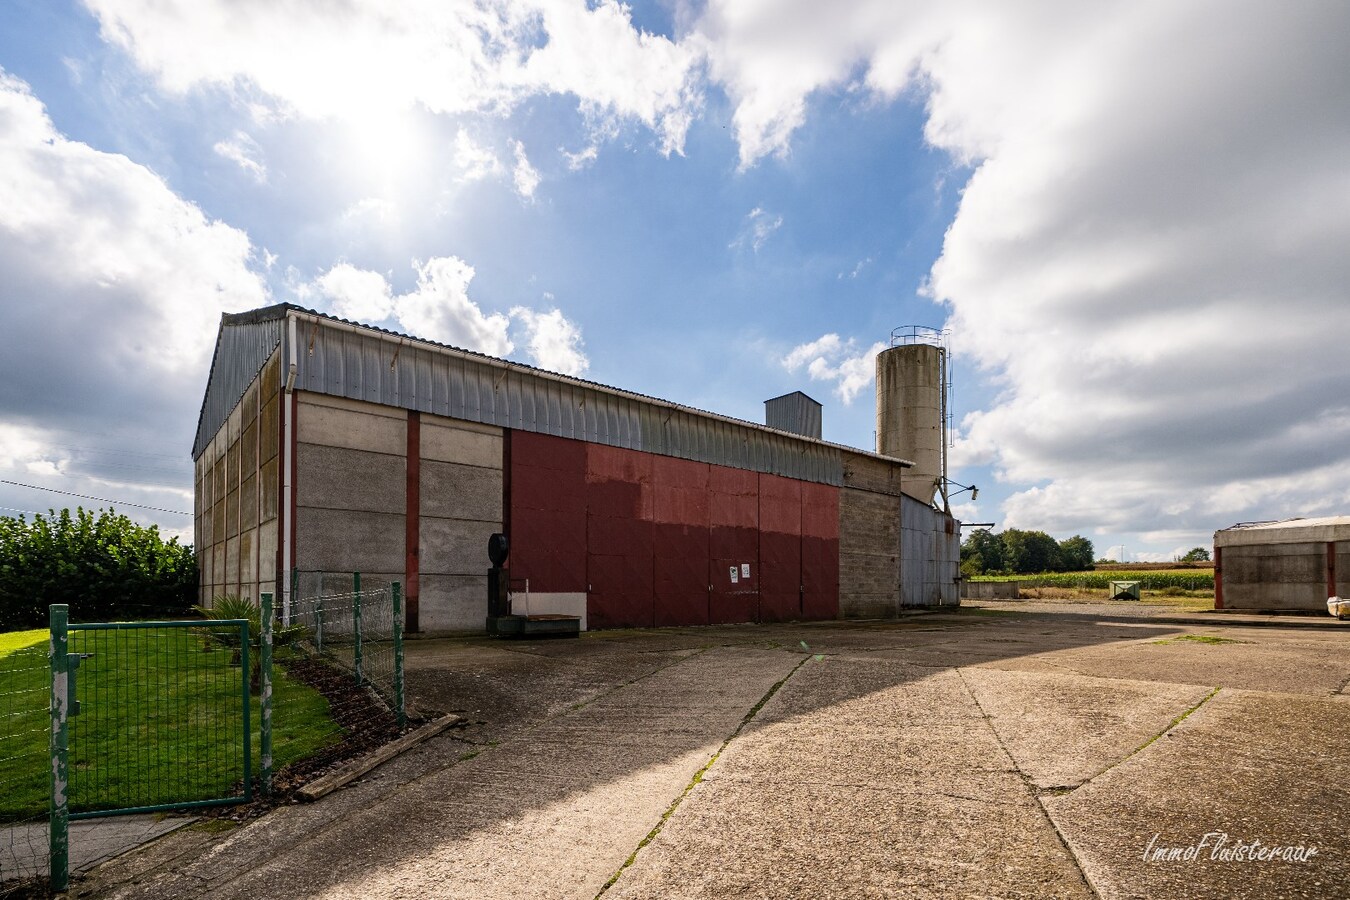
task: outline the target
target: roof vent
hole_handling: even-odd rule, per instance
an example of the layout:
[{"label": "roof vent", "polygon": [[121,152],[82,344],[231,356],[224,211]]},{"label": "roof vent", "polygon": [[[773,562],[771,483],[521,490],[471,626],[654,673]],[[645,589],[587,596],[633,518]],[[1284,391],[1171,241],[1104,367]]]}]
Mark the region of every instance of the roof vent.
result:
[{"label": "roof vent", "polygon": [[768,427],[801,435],[809,438],[822,439],[822,405],[799,390],[765,401],[765,420]]}]

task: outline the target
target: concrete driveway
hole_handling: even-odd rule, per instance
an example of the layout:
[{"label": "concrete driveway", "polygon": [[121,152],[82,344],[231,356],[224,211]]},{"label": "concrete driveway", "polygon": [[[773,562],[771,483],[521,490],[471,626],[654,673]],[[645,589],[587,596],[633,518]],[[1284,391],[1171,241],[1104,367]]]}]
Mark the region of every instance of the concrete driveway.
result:
[{"label": "concrete driveway", "polygon": [[1135,606],[987,603],[952,614],[916,615],[897,621],[591,633],[576,641],[517,643],[475,639],[411,641],[409,682],[419,707],[466,715],[470,726],[440,735],[317,804],[288,806],[224,835],[186,829],[109,863],[73,886],[79,897],[354,897],[574,898],[767,897],[1350,897],[1350,631],[1327,619],[1254,627],[1233,616],[1190,616]]}]

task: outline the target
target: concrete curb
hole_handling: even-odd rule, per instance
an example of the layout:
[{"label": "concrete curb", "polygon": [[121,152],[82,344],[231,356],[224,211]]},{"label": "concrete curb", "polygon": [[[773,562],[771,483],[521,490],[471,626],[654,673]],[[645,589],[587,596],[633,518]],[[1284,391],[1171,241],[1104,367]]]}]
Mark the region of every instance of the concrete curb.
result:
[{"label": "concrete curb", "polygon": [[295,797],[306,802],[313,802],[360,777],[405,751],[455,725],[466,721],[463,717],[449,713],[399,738],[371,753],[344,766],[340,769],[319,778],[298,790]]},{"label": "concrete curb", "polygon": [[1334,628],[1350,629],[1350,620],[1340,620],[1327,616],[1321,618],[1299,615],[1269,615],[1255,616],[1248,613],[1231,613],[1219,611],[1207,614],[1190,614],[1182,616],[1174,616],[1166,615],[1157,617],[1155,621],[1179,624],[1212,625],[1218,624],[1254,627]]},{"label": "concrete curb", "polygon": [[[1143,622],[1173,625],[1230,625],[1244,627],[1282,627],[1324,629],[1350,629],[1350,619],[1341,620],[1313,611],[1290,611],[1208,610],[1174,613],[1162,611],[1152,614],[1121,615],[1096,609],[1078,609],[1066,606],[1056,610],[1017,610],[1015,605],[1025,603],[1050,603],[1054,602],[1032,598],[1020,598],[1016,600],[977,600],[961,608],[971,610],[991,609],[998,611],[1031,615],[1090,617],[1100,622],[1137,624]],[[933,610],[930,615],[943,615],[941,611]]]}]

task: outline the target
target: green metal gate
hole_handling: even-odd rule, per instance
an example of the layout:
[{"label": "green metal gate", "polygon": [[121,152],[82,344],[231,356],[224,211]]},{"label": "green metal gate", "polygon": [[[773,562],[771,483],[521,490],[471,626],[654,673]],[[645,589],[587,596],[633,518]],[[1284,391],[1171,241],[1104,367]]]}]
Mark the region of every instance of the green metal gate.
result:
[{"label": "green metal gate", "polygon": [[255,666],[250,657],[249,623],[246,619],[68,624],[65,606],[51,607],[52,718],[52,807],[50,839],[54,888],[67,866],[69,820],[247,802],[252,798],[252,739],[250,682]]}]

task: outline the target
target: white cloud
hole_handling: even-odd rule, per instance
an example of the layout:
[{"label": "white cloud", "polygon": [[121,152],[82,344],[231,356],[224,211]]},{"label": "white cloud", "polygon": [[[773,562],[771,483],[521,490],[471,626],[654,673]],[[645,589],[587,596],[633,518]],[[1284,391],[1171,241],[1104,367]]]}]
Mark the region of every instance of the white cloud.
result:
[{"label": "white cloud", "polygon": [[865,267],[874,261],[872,257],[868,257],[859,260],[852,270],[846,275],[841,271],[837,276],[837,280],[843,280],[846,276],[850,279],[856,279]]},{"label": "white cloud", "polygon": [[501,175],[504,171],[502,164],[490,149],[477,143],[465,128],[459,128],[455,143],[455,164],[461,170],[460,180],[470,182]]},{"label": "white cloud", "polygon": [[394,311],[394,301],[389,283],[381,273],[359,269],[347,263],[341,263],[333,267],[314,282],[314,288],[323,296],[330,300],[333,314],[354,321],[370,323],[378,323],[388,318]]},{"label": "white cloud", "polygon": [[[150,407],[180,388],[182,380],[197,381],[203,377],[220,313],[264,305],[268,293],[253,264],[253,251],[245,233],[207,218],[198,207],[175,196],[158,176],[120,155],[103,153],[58,134],[40,102],[21,81],[0,71],[0,197],[0,271],[4,272],[0,328],[6,335],[7,376],[0,390],[0,402],[11,415],[55,395],[74,399],[75,408],[108,412],[100,391],[112,384]],[[64,359],[50,356],[52,334],[77,352]],[[198,404],[195,399],[171,404],[177,409]]]},{"label": "white cloud", "polygon": [[237,130],[231,138],[217,142],[212,148],[215,153],[241,167],[260,183],[265,182],[267,178],[267,170],[262,158],[262,150],[255,140],[245,132]]},{"label": "white cloud", "polygon": [[782,364],[790,371],[794,371],[820,357],[841,355],[844,347],[844,343],[838,334],[830,333],[823,336],[815,341],[799,345],[787,354],[782,360]]},{"label": "white cloud", "polygon": [[702,52],[690,42],[675,44],[664,37],[634,30],[628,8],[614,0],[601,0],[593,4],[566,0],[538,3],[537,14],[549,39],[545,46],[527,55],[520,80],[534,91],[568,93],[579,97],[583,110],[600,121],[599,131],[604,131],[609,117],[634,118],[657,133],[662,153],[682,152],[687,130],[702,103],[697,76]]},{"label": "white cloud", "polygon": [[415,291],[394,298],[394,311],[400,323],[415,335],[497,356],[507,356],[514,348],[507,335],[509,319],[500,313],[486,314],[468,296],[468,286],[475,274],[473,267],[457,257],[435,257],[422,264],[414,263],[417,273],[417,286]]},{"label": "white cloud", "polygon": [[567,161],[569,169],[573,171],[578,171],[585,168],[596,161],[598,157],[599,149],[597,144],[592,143],[582,150],[575,153],[570,152],[560,147],[559,151]]},{"label": "white cloud", "polygon": [[773,233],[783,225],[783,218],[769,213],[760,207],[756,207],[747,214],[745,222],[737,238],[728,245],[731,250],[749,245],[753,251],[757,253]]},{"label": "white cloud", "polygon": [[[952,503],[950,507],[952,515],[961,522],[966,523],[972,523],[980,521],[983,517],[979,503],[968,501],[963,503]],[[969,532],[964,532],[964,536],[969,536]]]},{"label": "white cloud", "polygon": [[394,203],[386,199],[375,197],[366,197],[353,204],[343,211],[340,221],[343,225],[355,229],[359,229],[370,226],[385,226],[400,219],[398,209]]},{"label": "white cloud", "polygon": [[4,422],[0,422],[0,472],[22,472],[59,471],[65,462],[65,455],[52,448],[41,431],[32,427]]},{"label": "white cloud", "polygon": [[794,372],[804,366],[812,380],[834,382],[833,391],[848,406],[861,392],[875,383],[876,356],[887,347],[880,341],[861,351],[854,339],[842,340],[837,334],[829,333],[816,340],[793,348],[781,361],[788,371]]},{"label": "white cloud", "polygon": [[316,294],[325,299],[333,314],[363,322],[377,322],[392,317],[411,335],[496,356],[507,356],[514,348],[508,336],[509,318],[499,313],[487,314],[468,296],[468,287],[475,274],[473,267],[457,257],[432,257],[424,263],[412,262],[417,274],[416,288],[406,293],[396,295],[384,275],[343,263],[336,265],[309,284],[298,286],[298,295]]},{"label": "white cloud", "polygon": [[292,284],[298,298],[316,298],[334,314],[358,322],[377,323],[392,318],[399,327],[411,335],[499,357],[509,356],[517,347],[510,334],[513,319],[518,325],[527,355],[534,365],[564,374],[579,375],[589,367],[580,328],[556,308],[543,312],[519,305],[507,314],[485,312],[469,295],[469,286],[475,275],[473,267],[461,259],[452,256],[432,258],[425,263],[412,262],[417,274],[416,288],[403,294],[395,293],[385,275],[341,262],[312,281]]},{"label": "white cloud", "polygon": [[[0,379],[0,472],[55,478],[55,487],[98,495],[91,477],[67,473],[48,436],[55,431],[70,431],[69,443],[133,443],[152,433],[168,451],[188,452],[220,314],[265,305],[268,295],[246,234],[205,216],[200,209],[176,196],[156,174],[120,155],[104,153],[61,135],[25,83],[0,70],[0,219],[0,334],[4,335],[4,377]],[[54,498],[28,493],[21,499],[6,490],[7,506],[45,509]],[[126,498],[177,509],[183,500],[168,500],[162,487]],[[190,488],[190,473],[176,490]]]},{"label": "white cloud", "polygon": [[479,3],[446,3],[439,0],[415,0],[393,4],[371,0],[349,0],[338,15],[323,3],[281,3],[259,0],[85,0],[99,20],[104,39],[123,48],[168,91],[183,92],[206,85],[237,93],[242,103],[255,103],[259,91],[284,115],[362,119],[389,109],[425,108],[433,113],[505,115],[528,97],[561,94],[575,97],[582,112],[602,131],[615,119],[638,122],[654,132],[663,153],[681,152],[688,126],[703,101],[698,89],[699,49],[635,29],[628,8],[612,0],[489,0]]},{"label": "white cloud", "polygon": [[531,199],[541,180],[540,174],[529,161],[524,145],[521,141],[513,139],[507,141],[514,161],[509,171],[490,147],[478,143],[465,128],[459,128],[455,143],[455,163],[460,171],[459,181],[468,182],[509,177],[517,194],[526,199]]},{"label": "white cloud", "polygon": [[542,313],[523,307],[515,307],[510,312],[511,317],[521,323],[526,333],[526,345],[532,361],[539,367],[564,374],[577,376],[584,373],[589,366],[589,361],[584,351],[580,329],[557,309]]},{"label": "white cloud", "polygon": [[[1100,527],[1123,533],[1175,529],[1201,534],[1239,519],[1345,511],[1350,499],[1343,475],[1350,463],[1350,356],[1343,348],[1350,326],[1346,245],[1350,242],[1350,80],[1339,35],[1350,33],[1350,6],[1304,5],[1273,15],[1265,4],[921,4],[879,0],[786,6],[767,0],[712,0],[697,26],[707,39],[709,71],[731,96],[743,166],[786,151],[816,94],[857,89],[883,102],[907,92],[926,101],[928,142],[974,168],[930,279],[931,296],[948,307],[961,358],[978,366],[1000,393],[987,408],[965,419],[952,461],[990,463],[1017,491],[1004,509],[1006,524],[1066,531]],[[839,371],[832,357],[821,356],[822,375]]]},{"label": "white cloud", "polygon": [[522,142],[514,140],[511,143],[515,160],[513,171],[513,180],[516,191],[522,198],[531,199],[540,182],[541,178],[538,172],[531,164],[528,159]]}]

